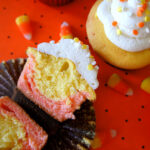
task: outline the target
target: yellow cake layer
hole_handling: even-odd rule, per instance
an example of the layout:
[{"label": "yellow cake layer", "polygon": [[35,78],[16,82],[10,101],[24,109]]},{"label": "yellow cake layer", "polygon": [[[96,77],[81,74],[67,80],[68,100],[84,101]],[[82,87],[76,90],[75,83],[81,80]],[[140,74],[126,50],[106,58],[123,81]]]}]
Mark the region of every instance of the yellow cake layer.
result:
[{"label": "yellow cake layer", "polygon": [[18,121],[15,119],[11,117],[9,117],[5,115],[5,117],[4,117],[0,115],[0,150],[20,150],[22,146],[22,142],[18,141],[20,140],[24,141],[25,139],[26,132],[25,131],[22,124]]},{"label": "yellow cake layer", "polygon": [[29,48],[27,52],[28,56],[30,55],[30,54],[34,56],[36,63],[34,70],[35,71],[34,76],[34,80],[36,85],[40,92],[48,98],[51,99],[58,101],[69,97],[70,96],[76,93],[77,91],[84,92],[88,93],[90,95],[88,98],[88,99],[93,100],[97,97],[96,96],[95,92],[89,85],[85,79],[81,77],[81,76],[77,70],[75,65],[71,60],[64,58],[57,58],[54,56],[42,53],[32,48]]}]

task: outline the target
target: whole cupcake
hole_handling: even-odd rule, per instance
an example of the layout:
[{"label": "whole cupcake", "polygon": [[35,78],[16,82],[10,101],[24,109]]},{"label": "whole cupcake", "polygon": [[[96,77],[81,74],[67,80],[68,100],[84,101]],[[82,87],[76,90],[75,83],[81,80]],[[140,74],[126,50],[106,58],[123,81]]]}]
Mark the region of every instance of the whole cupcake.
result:
[{"label": "whole cupcake", "polygon": [[53,5],[58,6],[66,4],[74,0],[39,0],[42,2],[49,5]]},{"label": "whole cupcake", "polygon": [[108,0],[98,0],[94,5],[91,10],[88,17],[86,26],[88,35],[89,41],[95,51],[105,60],[111,64],[120,68],[125,69],[138,69],[146,66],[150,64],[150,43],[149,45],[150,37],[149,35],[150,31],[150,8],[149,1],[145,0]]}]

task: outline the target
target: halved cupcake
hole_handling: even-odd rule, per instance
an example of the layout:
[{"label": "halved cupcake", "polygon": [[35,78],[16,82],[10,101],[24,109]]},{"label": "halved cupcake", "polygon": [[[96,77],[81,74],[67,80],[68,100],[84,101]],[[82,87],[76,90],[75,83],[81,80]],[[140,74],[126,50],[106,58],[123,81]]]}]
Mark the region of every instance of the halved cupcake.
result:
[{"label": "halved cupcake", "polygon": [[87,99],[91,101],[96,100],[96,95],[94,90],[98,87],[99,84],[97,79],[98,67],[95,60],[91,55],[88,46],[81,43],[78,38],[73,39],[61,39],[56,45],[53,41],[49,43],[43,43],[39,44],[37,49],[29,48],[27,51],[28,58],[20,77],[18,81],[17,87],[32,101],[34,102],[41,108],[53,117],[59,121],[63,121],[67,119],[75,119],[74,112],[75,110],[80,109],[81,104]]},{"label": "halved cupcake", "polygon": [[15,150],[41,150],[46,143],[48,136],[46,132],[38,125],[32,120],[30,118],[19,105],[18,105],[10,99],[7,97],[1,97],[0,100],[0,149],[3,150],[10,150],[8,149]]}]

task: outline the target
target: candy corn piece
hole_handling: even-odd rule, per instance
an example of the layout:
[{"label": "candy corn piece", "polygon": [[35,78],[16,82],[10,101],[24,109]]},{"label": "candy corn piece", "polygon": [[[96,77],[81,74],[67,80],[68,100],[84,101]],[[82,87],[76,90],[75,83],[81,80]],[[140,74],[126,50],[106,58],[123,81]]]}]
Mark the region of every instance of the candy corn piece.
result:
[{"label": "candy corn piece", "polygon": [[16,23],[19,29],[23,35],[27,40],[31,40],[32,38],[32,33],[29,17],[27,15],[23,15],[16,18]]},{"label": "candy corn piece", "polygon": [[91,146],[92,150],[99,150],[101,148],[110,141],[117,136],[117,131],[112,129],[110,130],[109,130],[101,132],[96,132],[96,135],[93,141]]},{"label": "candy corn piece", "polygon": [[141,89],[150,94],[150,77],[148,77],[142,81],[141,85]]},{"label": "candy corn piece", "polygon": [[63,22],[61,25],[60,30],[60,38],[68,39],[72,39],[73,37],[70,27],[70,26],[67,22]]},{"label": "candy corn piece", "polygon": [[119,75],[114,73],[115,74],[112,74],[109,78],[107,83],[109,87],[127,96],[132,96],[133,95],[133,91],[128,85]]}]

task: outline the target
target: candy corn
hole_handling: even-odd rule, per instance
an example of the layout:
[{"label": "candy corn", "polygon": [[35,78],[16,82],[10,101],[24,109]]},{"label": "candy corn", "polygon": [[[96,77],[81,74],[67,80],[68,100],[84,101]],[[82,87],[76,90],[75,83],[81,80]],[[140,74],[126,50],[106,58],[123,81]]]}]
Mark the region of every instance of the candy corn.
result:
[{"label": "candy corn", "polygon": [[109,78],[107,83],[109,87],[123,94],[128,96],[132,96],[133,95],[133,91],[128,85],[119,75],[114,73],[115,74],[112,74]]},{"label": "candy corn", "polygon": [[99,150],[101,148],[110,141],[117,136],[117,131],[113,129],[111,129],[106,131],[100,132],[96,132],[96,135],[94,141],[93,141],[91,146],[92,148],[92,150]]},{"label": "candy corn", "polygon": [[150,94],[150,77],[148,77],[142,81],[141,85],[141,89]]},{"label": "candy corn", "polygon": [[73,37],[70,27],[70,26],[67,22],[63,22],[61,25],[60,30],[60,38],[68,39],[72,39]]},{"label": "candy corn", "polygon": [[16,18],[16,23],[19,29],[23,35],[27,40],[31,40],[32,38],[32,33],[29,17],[27,15],[23,15]]}]

